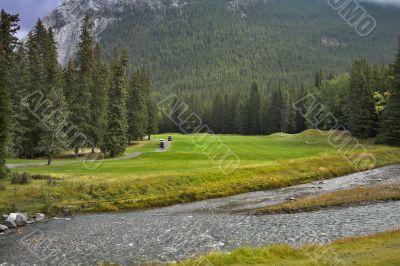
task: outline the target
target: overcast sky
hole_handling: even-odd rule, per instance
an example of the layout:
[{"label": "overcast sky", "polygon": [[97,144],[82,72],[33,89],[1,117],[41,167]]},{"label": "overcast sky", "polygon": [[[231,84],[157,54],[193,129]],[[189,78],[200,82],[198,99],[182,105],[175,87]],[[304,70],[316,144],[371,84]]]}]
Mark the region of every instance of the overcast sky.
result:
[{"label": "overcast sky", "polygon": [[372,2],[380,3],[391,4],[400,5],[400,0],[363,0],[361,1]]},{"label": "overcast sky", "polygon": [[63,0],[0,0],[0,9],[4,9],[8,12],[13,14],[18,13],[20,14],[21,23],[21,30],[18,35],[23,38],[31,29],[36,22],[38,18],[45,16],[58,6]]},{"label": "overcast sky", "polygon": [[[0,0],[0,9],[2,8],[11,13],[19,13],[21,21],[21,30],[19,33],[19,37],[23,37],[26,35],[36,22],[38,18],[42,17],[46,15],[60,4],[63,0]],[[400,0],[358,0],[361,1],[365,1],[381,3],[392,4],[396,4],[400,6]]]}]

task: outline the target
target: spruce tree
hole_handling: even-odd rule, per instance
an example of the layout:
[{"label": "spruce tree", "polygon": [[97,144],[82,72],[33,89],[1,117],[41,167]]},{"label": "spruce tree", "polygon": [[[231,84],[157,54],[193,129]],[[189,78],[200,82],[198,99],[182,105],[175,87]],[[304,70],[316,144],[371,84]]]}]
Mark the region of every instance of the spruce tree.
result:
[{"label": "spruce tree", "polygon": [[353,62],[350,78],[349,121],[349,130],[355,137],[364,138],[375,137],[377,128],[378,120],[373,99],[371,67],[365,59],[360,59]]},{"label": "spruce tree", "polygon": [[269,134],[279,132],[283,131],[282,130],[282,115],[283,99],[282,92],[281,88],[273,89],[267,115],[269,116],[268,123],[268,129],[267,133]]},{"label": "spruce tree", "polygon": [[42,128],[43,132],[40,140],[37,149],[45,154],[48,160],[48,165],[51,165],[53,157],[57,154],[67,149],[66,145],[67,141],[67,137],[64,133],[64,130],[67,123],[68,115],[67,106],[63,92],[62,88],[58,87],[52,88],[47,96],[48,100],[51,101],[51,105],[46,111],[45,122],[40,124]]},{"label": "spruce tree", "polygon": [[219,133],[219,134],[223,132],[224,116],[224,103],[222,95],[219,94],[215,96],[215,97],[212,104],[211,112],[210,116],[211,122],[210,126],[215,133]]},{"label": "spruce tree", "polygon": [[126,51],[120,60],[113,59],[112,68],[112,74],[110,87],[108,97],[107,125],[101,149],[103,153],[111,157],[115,157],[121,154],[125,151],[128,144],[128,123],[126,103],[127,101],[127,89],[126,72],[128,57]]},{"label": "spruce tree", "polygon": [[24,100],[28,93],[28,72],[27,57],[25,48],[22,44],[18,48],[18,53],[16,59],[16,63],[13,69],[13,76],[15,77],[13,80],[13,92],[11,93],[13,109],[12,107],[12,143],[11,147],[14,153],[19,157],[23,156],[24,150],[23,143],[26,142],[28,135],[25,133],[29,131],[29,128],[27,126],[27,121],[29,117],[29,112],[25,104]]},{"label": "spruce tree", "polygon": [[130,141],[136,140],[140,140],[146,135],[148,127],[148,103],[147,99],[148,95],[145,81],[144,72],[140,70],[136,70],[132,75],[131,80],[129,84],[129,97],[127,106],[128,108],[128,122],[129,128],[128,132]]},{"label": "spruce tree", "polygon": [[90,138],[92,142],[92,152],[94,152],[94,148],[99,146],[103,139],[106,122],[107,96],[109,84],[109,73],[108,69],[106,65],[102,60],[103,55],[100,46],[97,44],[94,50],[94,56],[93,79],[93,86],[91,92],[91,131]]},{"label": "spruce tree", "polygon": [[[78,70],[75,63],[73,59],[70,59],[64,71],[65,89],[64,91],[65,97],[69,107],[71,107],[75,104],[75,100],[78,96],[79,91]],[[71,111],[70,116],[72,117],[69,119],[72,119],[73,114]]]},{"label": "spruce tree", "polygon": [[254,82],[253,83],[250,90],[250,94],[247,98],[246,105],[245,103],[244,118],[242,128],[242,134],[249,135],[254,135],[261,134],[263,130],[262,121],[262,103],[261,96],[258,89],[258,85]]},{"label": "spruce tree", "polygon": [[[93,71],[94,59],[93,48],[92,25],[89,17],[86,16],[81,27],[80,40],[78,47],[77,57],[79,73],[78,72],[79,89],[73,100],[73,104],[70,106],[72,122],[79,130],[83,134],[93,142],[92,135],[93,130],[93,125],[91,122],[91,111],[93,83]],[[85,148],[77,146],[75,152],[78,153],[80,148]]]},{"label": "spruce tree", "polygon": [[261,96],[259,92],[258,85],[254,82],[252,85],[250,95],[250,99],[248,104],[249,110],[249,117],[248,117],[250,124],[250,134],[257,135],[262,133],[262,101]]},{"label": "spruce tree", "polygon": [[323,74],[322,70],[317,70],[314,76],[314,84],[315,88],[320,89],[322,84],[323,78]]},{"label": "spruce tree", "polygon": [[391,95],[387,104],[383,112],[381,125],[380,129],[380,133],[378,136],[378,142],[381,143],[396,146],[400,146],[400,125],[399,121],[400,117],[400,35],[398,41],[399,45],[393,67],[393,71],[394,81],[392,86]]},{"label": "spruce tree", "polygon": [[0,126],[0,178],[4,178],[8,172],[5,165],[7,153],[7,144],[9,139],[10,127],[11,105],[10,93],[9,89],[11,82],[10,70],[14,55],[14,49],[17,43],[17,39],[14,34],[20,29],[18,25],[19,19],[18,15],[12,15],[7,13],[3,10],[1,10],[0,17]]},{"label": "spruce tree", "polygon": [[[28,35],[26,44],[27,50],[27,95],[37,95],[33,97],[28,97],[27,101],[23,103],[27,112],[27,118],[23,123],[24,128],[26,129],[21,138],[20,152],[19,157],[32,158],[46,155],[37,148],[44,130],[39,125],[42,114],[43,108],[36,110],[40,104],[37,100],[45,101],[51,87],[54,87],[53,80],[54,78],[59,81],[58,77],[54,76],[52,71],[56,72],[55,66],[53,60],[57,60],[54,54],[54,50],[56,50],[54,41],[44,26],[42,21],[38,20],[33,30]],[[40,94],[45,97],[41,99],[38,99],[39,95]],[[53,49],[53,51],[49,51],[49,49]],[[35,113],[31,112],[35,109]]]},{"label": "spruce tree", "polygon": [[306,120],[304,114],[306,114],[306,106],[305,101],[301,101],[302,98],[303,99],[307,96],[306,91],[303,85],[302,85],[299,91],[296,96],[296,99],[294,99],[294,102],[296,102],[300,101],[299,104],[296,105],[297,111],[295,115],[295,119],[296,129],[297,132],[302,132],[306,130],[307,129]]},{"label": "spruce tree", "polygon": [[148,125],[147,130],[148,140],[152,139],[151,138],[151,135],[154,134],[158,133],[159,127],[159,119],[160,121],[159,115],[159,111],[156,103],[154,99],[153,98],[149,98],[148,103]]}]

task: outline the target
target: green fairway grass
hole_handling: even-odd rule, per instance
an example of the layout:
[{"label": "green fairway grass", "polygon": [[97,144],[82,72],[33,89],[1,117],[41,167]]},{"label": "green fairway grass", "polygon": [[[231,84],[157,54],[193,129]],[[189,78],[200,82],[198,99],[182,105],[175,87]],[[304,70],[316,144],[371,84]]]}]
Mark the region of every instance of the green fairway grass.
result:
[{"label": "green fairway grass", "polygon": [[229,253],[217,253],[180,263],[169,265],[190,266],[206,266],[211,265],[215,266],[236,265],[252,265],[299,266],[310,266],[319,265],[323,266],[338,265],[379,266],[394,266],[399,265],[400,259],[400,231],[387,232],[370,236],[351,238],[337,241],[329,245],[323,246],[304,246],[300,248],[294,248],[287,245],[279,245],[269,246],[262,248],[241,248]]},{"label": "green fairway grass", "polygon": [[[192,140],[192,136],[175,134],[169,150],[165,152],[158,152],[158,138],[166,139],[168,135],[154,136],[154,140],[130,147],[126,153],[139,151],[148,152],[134,159],[115,161],[104,161],[96,170],[88,170],[80,161],[50,166],[40,166],[14,169],[13,171],[26,172],[33,174],[49,175],[57,179],[53,182],[42,180],[35,180],[25,185],[12,185],[9,180],[1,180],[2,190],[0,190],[0,211],[6,212],[15,210],[31,212],[40,211],[53,214],[64,210],[81,212],[127,210],[168,205],[236,194],[245,192],[276,188],[337,176],[361,170],[348,163],[328,142],[326,138],[317,132],[312,130],[295,135],[277,134],[270,136],[250,136],[220,135],[216,136],[235,154],[240,158],[240,166],[235,172],[223,173],[217,164],[203,153],[202,143],[195,145]],[[377,166],[400,163],[400,149],[366,144],[367,149],[377,157]],[[221,144],[217,143],[211,144],[216,147]]]}]

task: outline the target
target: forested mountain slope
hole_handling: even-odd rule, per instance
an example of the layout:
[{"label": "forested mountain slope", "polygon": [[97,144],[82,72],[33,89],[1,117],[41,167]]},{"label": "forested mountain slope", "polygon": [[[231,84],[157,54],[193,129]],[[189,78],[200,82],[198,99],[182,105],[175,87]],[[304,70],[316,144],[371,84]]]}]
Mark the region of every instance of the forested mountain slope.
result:
[{"label": "forested mountain slope", "polygon": [[[236,90],[247,88],[253,80],[257,81],[263,89],[272,84],[283,83],[297,86],[301,83],[309,83],[316,69],[322,69],[324,73],[339,73],[350,69],[352,59],[362,56],[367,57],[372,63],[390,63],[396,47],[396,37],[400,32],[400,8],[370,4],[362,2],[363,7],[377,20],[377,29],[368,37],[360,37],[328,4],[326,0],[185,0],[131,0],[117,1],[91,0],[70,0],[44,20],[48,25],[52,25],[55,29],[58,42],[63,39],[59,36],[71,35],[72,28],[67,26],[77,22],[85,14],[92,14],[98,37],[108,56],[114,47],[120,48],[127,47],[130,53],[131,67],[148,65],[153,77],[155,90],[192,90],[201,89],[219,90],[223,89]],[[66,41],[65,37],[61,54],[73,51],[65,51],[65,45],[74,46],[74,39]],[[76,3],[86,2],[77,9]],[[74,3],[76,8],[69,7]]]}]

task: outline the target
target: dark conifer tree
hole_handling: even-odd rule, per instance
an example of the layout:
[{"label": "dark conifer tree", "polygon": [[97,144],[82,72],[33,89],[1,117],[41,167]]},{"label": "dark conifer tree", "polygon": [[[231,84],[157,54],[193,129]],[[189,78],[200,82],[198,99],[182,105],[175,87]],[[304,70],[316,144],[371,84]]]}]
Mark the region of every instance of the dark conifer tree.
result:
[{"label": "dark conifer tree", "polygon": [[323,78],[323,74],[322,70],[317,70],[314,76],[314,84],[315,88],[320,89],[322,84]]},{"label": "dark conifer tree", "polygon": [[262,123],[262,103],[261,96],[258,89],[258,85],[254,82],[251,87],[249,95],[245,104],[243,124],[242,125],[242,134],[249,135],[254,135],[261,134],[263,130]]},{"label": "dark conifer tree", "polygon": [[355,137],[364,138],[375,137],[378,123],[378,120],[373,99],[371,69],[368,63],[364,58],[353,62],[350,78],[349,120],[349,130]]},{"label": "dark conifer tree", "polygon": [[23,143],[27,141],[27,134],[26,134],[29,130],[27,121],[29,117],[29,111],[27,107],[25,102],[25,98],[28,94],[29,84],[28,85],[29,78],[28,73],[27,54],[24,46],[20,45],[18,48],[18,52],[17,56],[16,63],[13,69],[13,80],[14,86],[12,94],[12,103],[13,107],[12,122],[12,144],[11,149],[17,156],[22,157],[24,154],[24,150]]},{"label": "dark conifer tree", "polygon": [[146,135],[148,127],[148,94],[146,82],[144,72],[140,70],[136,70],[133,74],[130,81],[129,86],[129,97],[127,106],[128,110],[129,140],[131,141],[136,140],[140,140]]},{"label": "dark conifer tree", "polygon": [[[75,103],[75,100],[78,96],[79,91],[78,70],[75,63],[73,59],[69,59],[68,63],[64,72],[65,88],[64,92],[68,106],[72,107]],[[71,111],[70,115],[70,119],[72,120],[74,115]]]},{"label": "dark conifer tree", "polygon": [[296,96],[295,100],[294,98],[294,103],[299,103],[295,106],[298,110],[295,115],[295,119],[296,129],[297,132],[302,132],[306,130],[307,129],[306,120],[304,114],[306,114],[306,108],[305,101],[303,100],[306,95],[306,91],[303,85],[302,85]]},{"label": "dark conifer tree", "polygon": [[400,117],[400,36],[399,38],[399,45],[393,67],[393,74],[394,80],[391,91],[390,90],[391,95],[388,104],[384,110],[380,129],[380,133],[378,137],[378,142],[390,145],[400,146],[400,125],[399,121]]},{"label": "dark conifer tree", "polygon": [[126,103],[127,101],[127,85],[126,76],[128,56],[126,51],[120,59],[121,60],[113,59],[111,74],[111,80],[108,98],[107,127],[104,136],[104,140],[101,146],[101,151],[111,157],[117,156],[121,154],[125,151],[128,144],[128,123]]},{"label": "dark conifer tree", "polygon": [[91,92],[91,125],[92,123],[90,138],[93,144],[92,151],[94,153],[94,148],[99,146],[103,139],[104,132],[106,125],[106,120],[107,98],[109,83],[109,76],[108,69],[106,65],[102,60],[103,55],[100,46],[96,45],[94,52],[93,82],[93,86]]},{"label": "dark conifer tree", "polygon": [[151,138],[151,135],[154,134],[158,133],[159,127],[159,123],[160,117],[158,108],[156,103],[154,99],[153,98],[149,98],[148,103],[148,125],[147,130],[148,140],[152,139]]},{"label": "dark conifer tree", "polygon": [[268,110],[268,117],[269,115],[268,124],[268,129],[267,133],[269,134],[279,132],[283,131],[282,130],[282,120],[281,113],[283,102],[283,100],[282,91],[280,87],[279,89],[274,89],[272,92],[271,98]]},{"label": "dark conifer tree", "polygon": [[[79,89],[74,100],[72,105],[70,106],[71,116],[71,121],[79,130],[82,133],[94,143],[93,136],[94,129],[93,127],[91,110],[92,104],[92,91],[94,87],[93,80],[94,57],[93,46],[92,25],[89,17],[87,15],[84,19],[81,29],[80,40],[78,47],[78,52],[77,57],[79,73],[78,75],[79,85]],[[85,148],[77,146],[75,152],[78,153],[80,148]]]},{"label": "dark conifer tree", "polygon": [[67,104],[61,87],[53,87],[47,96],[48,100],[52,102],[48,110],[47,108],[48,115],[46,119],[45,125],[42,125],[43,132],[39,141],[37,149],[43,152],[46,156],[48,161],[48,165],[51,165],[53,157],[57,154],[69,148],[65,146],[67,142],[67,137],[64,133],[64,128],[67,122],[68,116]]},{"label": "dark conifer tree", "polygon": [[0,178],[5,178],[7,171],[5,164],[7,152],[7,143],[9,139],[10,127],[11,106],[10,91],[11,78],[9,73],[14,56],[14,49],[17,43],[16,33],[19,29],[18,23],[19,19],[18,15],[12,15],[7,13],[3,10],[1,10],[0,17],[0,126]]}]

